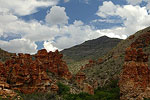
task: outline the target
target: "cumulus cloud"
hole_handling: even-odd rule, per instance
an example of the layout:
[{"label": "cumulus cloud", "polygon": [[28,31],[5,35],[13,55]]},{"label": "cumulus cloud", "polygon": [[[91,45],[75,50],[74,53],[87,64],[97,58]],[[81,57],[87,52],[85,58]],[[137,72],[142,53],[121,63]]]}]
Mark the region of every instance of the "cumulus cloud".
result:
[{"label": "cumulus cloud", "polygon": [[107,37],[117,38],[126,39],[128,35],[125,31],[125,28],[123,27],[116,27],[118,28],[105,29],[97,30],[98,33],[102,35],[109,36]]},{"label": "cumulus cloud", "polygon": [[[121,32],[117,31],[121,34],[130,35],[141,29],[146,28],[144,27],[150,26],[150,15],[148,13],[146,8],[144,7],[130,5],[126,5],[122,6],[114,5],[110,0],[109,2],[105,1],[102,6],[100,6],[98,11],[97,14],[97,15],[101,17],[106,18],[110,16],[117,16],[121,17],[122,20],[123,18],[123,25],[122,30]],[[106,7],[110,7],[108,8],[112,10],[106,10],[104,9],[109,9]],[[114,30],[113,28],[112,32]],[[122,32],[124,33],[121,33]]]},{"label": "cumulus cloud", "polygon": [[60,25],[65,24],[69,23],[68,22],[69,17],[67,15],[65,11],[65,8],[63,7],[57,6],[53,6],[50,10],[48,14],[46,15],[46,19],[45,19],[47,23],[51,25],[55,25],[59,24]]},{"label": "cumulus cloud", "polygon": [[146,6],[145,6],[148,11],[150,12],[150,0],[126,0],[128,4],[135,5],[139,5],[143,3],[144,1],[146,4]]},{"label": "cumulus cloud", "polygon": [[[21,39],[13,39],[9,41],[0,41],[0,48],[12,52],[35,53],[37,50],[37,46],[34,42],[40,41],[44,41],[43,45],[45,49],[49,51],[53,51],[57,49],[61,50],[65,48],[68,48],[81,43],[87,40],[94,39],[104,35],[106,35],[110,37],[116,37],[125,39],[128,35],[132,34],[140,29],[144,28],[150,25],[150,16],[147,11],[147,8],[138,6],[128,5],[121,6],[113,4],[111,1],[105,1],[102,6],[99,7],[99,9],[96,14],[101,17],[103,17],[103,20],[96,20],[94,21],[106,22],[111,23],[115,22],[115,20],[112,22],[112,20],[105,20],[109,17],[112,16],[119,16],[123,22],[123,25],[119,27],[114,27],[110,29],[95,29],[94,26],[84,24],[81,20],[75,20],[73,24],[68,24],[68,20],[69,18],[66,13],[64,7],[57,6],[53,6],[47,14],[45,18],[46,24],[44,24],[40,22],[35,20],[31,20],[27,22],[21,19],[16,15],[14,14],[18,11],[16,10],[9,10],[11,9],[7,7],[3,8],[2,9],[0,5],[0,36],[5,36],[7,32],[7,34],[19,34],[20,37],[21,35]],[[35,2],[51,2],[56,0],[32,0]],[[29,10],[31,11],[23,14],[26,14],[32,13],[35,11]],[[17,14],[22,15],[20,12]]]},{"label": "cumulus cloud", "polygon": [[102,6],[99,6],[99,8],[96,14],[101,17],[106,18],[106,17],[111,15],[111,16],[116,14],[116,9],[121,6],[117,5],[115,5],[110,1],[104,1]]},{"label": "cumulus cloud", "polygon": [[127,0],[128,3],[134,5],[140,4],[142,1],[143,0]]},{"label": "cumulus cloud", "polygon": [[3,34],[3,30],[1,28],[0,30],[0,36],[4,35]]},{"label": "cumulus cloud", "polygon": [[29,39],[33,41],[41,41],[45,39],[49,39],[51,36],[55,36],[55,32],[57,35],[57,29],[56,31],[54,27],[51,27],[51,28],[36,21],[26,22],[25,22],[22,20],[15,20],[17,21],[13,21],[5,23],[6,24],[0,23],[0,27],[2,31],[3,29],[3,33],[10,33],[19,34],[23,37]]},{"label": "cumulus cloud", "polygon": [[50,41],[45,41],[43,45],[45,49],[49,52],[49,51],[53,51],[53,52],[59,49],[55,47],[54,47]]},{"label": "cumulus cloud", "polygon": [[56,5],[58,2],[58,0],[13,0],[13,2],[10,2],[10,0],[0,0],[0,8],[4,8],[2,9],[6,8],[7,9],[14,14],[22,16],[24,15],[28,15],[36,12],[37,10],[37,8],[42,7],[46,7]]},{"label": "cumulus cloud", "polygon": [[99,33],[95,31],[97,30],[93,29],[92,28],[92,27],[88,25],[84,25],[82,21],[75,21],[74,23],[68,26],[64,26],[60,28],[60,33],[67,34],[65,35],[64,35],[55,40],[55,42],[51,43],[55,46],[61,49],[68,48],[81,43],[87,40],[94,39],[100,36],[103,36]]},{"label": "cumulus cloud", "polygon": [[[91,26],[87,25],[86,25],[81,21],[74,21],[74,23],[69,25],[68,24],[60,25],[62,26],[57,25],[47,26],[49,25],[42,24],[39,22],[35,20],[32,20],[28,22],[26,22],[20,19],[16,16],[12,14],[9,12],[6,13],[0,16],[1,17],[0,30],[0,35],[7,38],[6,33],[9,34],[18,34],[23,38],[27,40],[32,41],[32,43],[34,43],[38,41],[45,41],[43,45],[47,50],[54,50],[57,48],[60,50],[79,44],[87,40],[99,37],[101,35],[93,29],[92,28]],[[12,39],[10,42],[2,42],[6,44],[6,46],[4,46],[0,45],[0,47],[6,50],[8,50],[12,52],[15,52],[14,48],[15,49],[16,49],[16,52],[21,52],[28,53],[28,51],[31,51],[32,54],[34,52],[29,49],[31,48],[26,47],[26,50],[22,49],[19,49],[21,51],[18,51],[19,46],[15,48],[12,46],[9,45],[11,44],[9,43],[13,41]],[[6,16],[7,18],[5,22],[5,20]],[[51,42],[54,41],[56,42]],[[12,48],[14,49],[9,49]],[[22,41],[24,41],[23,39]],[[20,45],[19,43],[18,45]],[[35,49],[34,50],[35,52]]]},{"label": "cumulus cloud", "polygon": [[25,39],[21,38],[23,39],[16,39],[8,41],[4,41],[0,40],[0,47],[5,50],[10,52],[17,53],[36,53],[37,49],[36,51],[37,45],[35,43],[29,40]]},{"label": "cumulus cloud", "polygon": [[99,22],[106,23],[122,23],[122,20],[110,19],[94,19],[96,20],[92,20],[91,23],[95,23]]}]

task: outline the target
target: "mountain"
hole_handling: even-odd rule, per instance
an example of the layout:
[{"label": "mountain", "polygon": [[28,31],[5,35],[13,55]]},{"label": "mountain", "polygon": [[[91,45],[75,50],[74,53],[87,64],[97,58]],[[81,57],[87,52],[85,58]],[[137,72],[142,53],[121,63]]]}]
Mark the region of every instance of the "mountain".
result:
[{"label": "mountain", "polygon": [[75,61],[79,61],[85,59],[96,59],[98,57],[105,55],[107,53],[121,41],[121,39],[114,38],[110,38],[106,36],[101,36],[103,37],[100,37],[96,39],[86,41],[83,43],[79,45],[66,49],[65,49],[62,51],[60,52],[66,56],[66,58],[69,58]]},{"label": "mountain", "polygon": [[64,56],[64,58],[63,58],[67,63],[72,73],[76,73],[79,69],[82,66],[86,64],[87,64],[90,59],[94,59],[94,60],[99,58],[100,57],[104,56],[106,54],[116,46],[121,40],[122,39],[114,38],[110,38],[106,36],[101,36],[103,37],[100,37],[96,39],[86,41],[83,43],[67,49],[65,49],[62,51],[61,52]]},{"label": "mountain", "polygon": [[[150,31],[150,27],[147,28],[146,28],[137,32],[133,35],[132,35],[125,40],[123,40],[115,47],[108,53],[103,57],[102,58],[102,62],[99,64],[93,64],[93,66],[86,68],[83,70],[82,71],[87,74],[85,75],[90,79],[88,80],[94,79],[98,80],[100,84],[101,83],[103,85],[107,83],[109,83],[110,80],[114,79],[118,79],[121,71],[123,67],[124,62],[125,52],[126,48],[130,47],[132,43],[133,44],[137,42],[139,42],[139,44],[145,43],[145,41],[150,41],[145,39],[146,36],[149,36]],[[143,50],[143,52],[148,53],[146,54],[150,53],[150,44],[147,45],[149,46],[145,46],[141,47]],[[149,66],[150,64],[150,59],[148,62]]]},{"label": "mountain", "polygon": [[[1,98],[9,97],[11,92],[13,96],[17,96],[23,98],[27,98],[23,100],[31,100],[34,98],[48,98],[44,100],[50,99],[55,100],[71,100],[69,99],[78,100],[100,100],[104,99],[119,100],[120,97],[125,99],[120,100],[126,100],[126,97],[132,96],[130,97],[136,98],[135,94],[140,96],[144,96],[143,93],[143,89],[145,89],[145,86],[148,86],[148,91],[144,90],[146,94],[150,97],[149,95],[149,81],[146,79],[149,79],[149,70],[148,65],[150,65],[150,61],[148,59],[150,52],[150,27],[149,27],[134,33],[136,34],[132,35],[125,40],[122,40],[111,49],[106,52],[105,49],[111,47],[112,45],[110,41],[105,42],[110,38],[105,36],[98,39],[91,40],[79,45],[72,48],[78,47],[82,47],[77,53],[81,50],[82,52],[90,50],[84,44],[92,45],[95,50],[99,48],[95,46],[100,44],[103,45],[105,53],[102,55],[96,55],[91,57],[86,53],[85,54],[89,57],[77,58],[73,57],[69,57],[80,64],[79,65],[83,64],[83,61],[88,59],[89,62],[83,66],[78,67],[76,74],[71,74],[66,64],[62,58],[64,56],[57,51],[53,52],[48,52],[44,49],[39,51],[33,56],[29,54],[23,54],[21,53],[15,56],[7,62],[0,63],[0,69],[2,69],[0,72],[0,78],[3,83],[1,85],[3,86]],[[0,49],[1,59],[3,61],[14,55]],[[21,93],[19,95],[14,91],[15,89]],[[34,90],[41,94],[42,95],[35,94]],[[83,51],[82,51],[84,46],[88,49]],[[119,88],[117,83],[120,77]],[[138,85],[138,93],[136,88],[134,87]],[[74,69],[77,69],[76,66],[74,66]],[[99,40],[103,40],[98,43]],[[82,61],[78,61],[79,58]],[[108,43],[107,47],[105,44]],[[89,59],[94,59],[90,61]],[[137,100],[142,100],[141,98]],[[26,93],[30,93],[26,95]],[[33,93],[33,95],[29,94]]]},{"label": "mountain", "polygon": [[4,61],[8,59],[13,55],[15,54],[12,53],[8,53],[10,52],[5,51],[0,48],[0,61]]}]

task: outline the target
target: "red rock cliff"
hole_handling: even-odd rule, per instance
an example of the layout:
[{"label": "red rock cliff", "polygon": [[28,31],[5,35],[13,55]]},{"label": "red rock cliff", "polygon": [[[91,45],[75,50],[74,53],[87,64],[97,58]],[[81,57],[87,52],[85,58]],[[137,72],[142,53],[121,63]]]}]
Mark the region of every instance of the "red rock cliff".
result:
[{"label": "red rock cliff", "polygon": [[[25,54],[19,53],[18,56],[13,56],[12,59],[6,61],[4,64],[0,63],[0,82],[7,82],[12,90],[17,90],[23,93],[32,93],[36,91],[37,92],[44,92],[48,90],[57,91],[58,89],[58,87],[55,82],[53,82],[52,78],[50,78],[47,74],[48,71],[59,77],[61,77],[67,79],[71,79],[72,77],[71,73],[70,73],[68,68],[66,64],[62,59],[63,55],[58,52],[59,51],[52,52],[48,52],[44,49],[40,50],[39,50],[35,56],[31,56],[30,54]],[[55,87],[55,89],[53,88],[51,87]],[[1,93],[1,89],[0,91]]]},{"label": "red rock cliff", "polygon": [[143,48],[150,45],[150,32],[148,32],[138,37],[131,45],[132,46],[126,49],[125,57],[125,61],[123,66],[123,70],[121,74],[119,84],[121,97],[119,98],[122,100],[144,100],[144,98],[150,98],[150,69],[148,67],[148,54],[145,54],[142,49]]}]

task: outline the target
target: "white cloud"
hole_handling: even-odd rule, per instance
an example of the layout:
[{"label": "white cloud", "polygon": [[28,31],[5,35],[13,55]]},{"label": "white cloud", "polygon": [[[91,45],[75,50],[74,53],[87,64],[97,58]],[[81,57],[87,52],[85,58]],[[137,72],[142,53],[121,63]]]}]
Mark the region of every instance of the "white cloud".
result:
[{"label": "white cloud", "polygon": [[134,5],[140,4],[142,1],[143,0],[127,0],[128,3]]},{"label": "white cloud", "polygon": [[104,1],[102,6],[99,6],[99,8],[96,14],[101,17],[105,18],[110,15],[111,15],[111,16],[116,14],[116,9],[121,6],[117,5],[115,5],[110,1]]},{"label": "white cloud", "polygon": [[[13,52],[34,53],[36,52],[36,47],[37,47],[35,43],[37,41],[45,41],[43,45],[48,51],[53,51],[57,49],[61,50],[65,48],[68,48],[81,43],[87,40],[97,38],[101,36],[106,35],[110,37],[126,38],[128,35],[132,34],[140,29],[144,28],[150,25],[150,16],[148,13],[146,8],[144,7],[128,5],[123,6],[115,5],[110,1],[109,2],[105,1],[101,7],[100,5],[97,15],[104,18],[104,20],[95,20],[96,21],[113,23],[112,20],[105,20],[107,17],[112,16],[119,16],[122,18],[123,22],[123,27],[114,27],[111,29],[103,29],[97,30],[93,27],[95,26],[86,25],[81,21],[76,21],[75,20],[73,24],[68,24],[68,20],[69,18],[66,13],[64,7],[54,6],[51,8],[45,19],[47,23],[48,24],[44,24],[35,20],[32,20],[28,22],[26,22],[20,19],[13,13],[17,11],[18,10],[9,10],[11,9],[7,7],[1,9],[1,5],[0,8],[0,36],[11,33],[12,34],[20,34],[22,39],[18,39],[10,40],[9,42],[5,41],[0,41],[0,47],[5,50]],[[53,0],[51,0],[39,0],[36,2],[49,2]],[[34,13],[31,9],[29,13]],[[21,14],[20,12],[17,14]],[[35,3],[36,0],[34,0]]]},{"label": "white cloud", "polygon": [[94,19],[96,20],[92,20],[91,23],[95,23],[99,22],[106,23],[122,23],[122,20],[110,19]]},{"label": "white cloud", "polygon": [[13,39],[15,40],[11,40],[8,42],[9,41],[4,41],[0,40],[0,47],[5,50],[10,52],[17,53],[36,53],[37,49],[36,51],[37,45],[35,43],[29,40],[25,39]]},{"label": "white cloud", "polygon": [[99,34],[104,35],[109,37],[116,38],[126,39],[128,35],[125,31],[125,28],[123,27],[118,27],[116,28],[107,29],[97,30],[97,31]]},{"label": "white cloud", "polygon": [[146,7],[149,11],[150,14],[150,0],[147,5],[146,6]]},{"label": "white cloud", "polygon": [[[0,24],[0,35],[6,36],[5,35],[5,33],[9,34],[20,34],[22,38],[32,41],[34,43],[37,41],[47,41],[42,44],[46,46],[44,47],[48,50],[53,50],[57,48],[60,50],[79,44],[87,40],[99,37],[101,35],[93,29],[92,28],[92,27],[88,25],[83,25],[85,24],[81,21],[74,21],[74,23],[69,25],[63,25],[59,26],[57,25],[49,26],[42,24],[39,22],[35,20],[29,21],[31,22],[26,22],[20,19],[16,16],[8,12],[0,16],[1,17]],[[11,44],[6,42],[6,46],[4,46],[0,45],[0,47],[6,50],[8,50],[12,52],[15,52],[15,48],[17,53],[19,47],[13,48],[14,47],[9,45]],[[20,49],[20,53],[21,52],[27,53],[28,52],[23,49]],[[56,41],[55,42],[51,42],[56,39]],[[6,16],[8,18],[5,20]],[[31,48],[26,48],[27,50]],[[55,38],[58,37],[60,38]],[[12,39],[11,41],[13,41]],[[18,45],[20,45],[19,43]],[[3,42],[4,44],[4,41]],[[10,49],[11,48],[13,49]],[[34,50],[35,52],[35,49]]]},{"label": "white cloud", "polygon": [[3,34],[3,31],[0,27],[0,36],[4,35]]},{"label": "white cloud", "polygon": [[64,0],[65,3],[69,2],[71,0]]},{"label": "white cloud", "polygon": [[60,37],[57,39],[56,40],[56,41],[52,43],[54,46],[59,48],[60,49],[68,48],[81,43],[87,40],[96,38],[100,36],[103,36],[99,33],[95,31],[97,30],[93,29],[92,28],[92,27],[88,25],[84,25],[82,21],[75,21],[72,25],[66,26],[61,27],[60,29],[60,33],[66,34],[65,33],[67,34]]},{"label": "white cloud", "polygon": [[23,37],[30,40],[35,41],[44,41],[45,39],[47,40],[51,38],[51,37],[55,37],[58,34],[59,30],[57,26],[53,26],[51,27],[44,25],[39,22],[35,20],[29,21],[31,22],[26,22],[20,19],[19,20],[17,16],[10,14],[12,13],[7,13],[0,15],[0,35],[1,37],[2,33],[7,33],[7,34],[11,33],[15,34],[19,34]]},{"label": "white cloud", "polygon": [[58,0],[14,0],[10,2],[10,0],[0,0],[0,8],[4,8],[2,9],[6,8],[7,9],[14,14],[21,15],[21,16],[26,15],[28,15],[36,12],[37,10],[37,8],[42,7],[46,7],[56,5],[58,2]]},{"label": "white cloud", "polygon": [[[106,18],[110,16],[120,16],[123,20],[123,24],[122,31],[124,31],[124,33],[122,33],[118,31],[119,32],[115,33],[116,34],[120,33],[121,34],[130,35],[134,33],[139,30],[144,28],[150,26],[150,15],[148,13],[146,8],[144,7],[129,5],[125,5],[121,7],[122,6],[114,5],[111,1],[107,2],[108,1],[104,2],[102,6],[100,6],[98,11],[97,14],[98,16]],[[108,8],[112,10],[106,10],[104,9],[109,9]]]},{"label": "white cloud", "polygon": [[63,7],[57,6],[53,6],[50,10],[50,12],[46,15],[46,19],[45,19],[47,23],[51,25],[55,25],[59,24],[60,25],[65,24],[69,23],[68,22],[69,17],[67,15],[65,11],[65,8]]},{"label": "white cloud", "polygon": [[45,49],[49,52],[49,51],[53,51],[53,52],[57,50],[59,48],[54,47],[50,41],[45,41],[43,45]]},{"label": "white cloud", "polygon": [[139,5],[143,3],[144,1],[146,4],[146,6],[145,6],[148,11],[150,12],[150,0],[126,0],[128,4],[135,5]]},{"label": "white cloud", "polygon": [[18,19],[17,16],[10,14],[0,14],[0,20],[1,24],[3,24],[16,21]]}]

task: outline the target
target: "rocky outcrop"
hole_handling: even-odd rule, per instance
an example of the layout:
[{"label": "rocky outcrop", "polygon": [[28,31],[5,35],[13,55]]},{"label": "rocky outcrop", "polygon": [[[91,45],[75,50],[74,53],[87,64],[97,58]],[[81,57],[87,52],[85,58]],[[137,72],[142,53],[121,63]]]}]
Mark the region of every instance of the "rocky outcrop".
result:
[{"label": "rocky outcrop", "polygon": [[[19,53],[19,54],[12,57],[12,59],[7,60],[4,64],[0,62],[0,82],[5,86],[4,82],[5,83],[9,85],[9,89],[14,90],[16,90],[26,94],[35,92],[45,92],[50,90],[56,92],[58,91],[58,87],[56,83],[53,79],[52,77],[48,76],[47,72],[48,73],[52,73],[57,77],[61,77],[67,79],[67,80],[72,78],[72,76],[66,64],[62,59],[63,55],[58,52],[59,51],[52,52],[48,52],[44,49],[40,50],[39,50],[35,56],[31,56],[30,54],[25,54]],[[3,87],[0,91],[1,94],[3,90],[4,91]]]},{"label": "rocky outcrop", "polygon": [[79,87],[82,92],[85,92],[90,94],[92,95],[95,93],[93,92],[95,88],[96,89],[97,89],[99,85],[100,85],[96,79],[86,76],[86,73],[84,71],[88,69],[90,70],[94,65],[100,64],[104,62],[105,61],[101,58],[97,59],[99,60],[89,60],[88,64],[85,64],[83,67],[82,65],[79,71],[75,76],[75,82],[78,87]]},{"label": "rocky outcrop", "polygon": [[[6,68],[4,66],[2,62],[0,62],[0,95],[1,97],[6,99],[6,98],[10,99],[17,98],[18,94],[17,96],[17,93],[10,89],[10,86],[7,82],[6,73],[7,75],[6,70]],[[18,100],[19,100],[19,99],[18,98]]]},{"label": "rocky outcrop", "polygon": [[132,48],[143,48],[149,46],[150,42],[150,32],[147,32],[143,34],[138,37],[131,45]]},{"label": "rocky outcrop", "polygon": [[76,77],[76,82],[79,87],[82,88],[83,88],[83,84],[86,79],[86,77],[85,73],[81,72],[79,72],[77,73],[75,79]]},{"label": "rocky outcrop", "polygon": [[46,70],[55,74],[56,75],[57,75],[66,79],[71,79],[72,77],[71,73],[69,71],[68,67],[64,61],[62,59],[63,55],[61,53],[60,55],[57,49],[55,52],[51,52],[47,53],[47,52],[44,48],[43,50],[39,50],[37,54],[36,53],[35,57],[39,65],[39,67],[40,65],[42,69],[46,71]]},{"label": "rocky outcrop", "polygon": [[83,90],[83,92],[93,95],[94,95],[94,89],[90,84],[86,83],[84,83],[83,87],[84,85]]},{"label": "rocky outcrop", "polygon": [[132,43],[130,47],[126,49],[125,57],[125,61],[123,66],[123,70],[120,76],[120,79],[119,84],[121,97],[119,98],[122,100],[144,100],[144,98],[150,98],[150,70],[148,66],[148,54],[144,53],[142,48],[143,48],[150,45],[150,32],[148,32],[140,36]]},{"label": "rocky outcrop", "polygon": [[123,67],[123,71],[121,75],[119,84],[120,88],[120,93],[122,94],[121,99],[122,100],[131,100],[129,99],[134,98],[141,100],[143,99],[139,96],[144,93],[150,83],[149,82],[149,74],[150,70],[148,68],[148,63],[147,65],[148,58],[146,54],[144,53],[143,53],[142,49],[137,49],[137,50],[134,48],[127,48],[126,53],[125,62]]},{"label": "rocky outcrop", "polygon": [[82,65],[79,71],[79,72],[85,70],[85,69],[93,67],[95,65],[103,63],[105,61],[101,58],[97,59],[99,60],[89,60],[88,63],[83,66]]},{"label": "rocky outcrop", "polygon": [[[11,99],[17,98],[18,94],[12,90],[10,88],[9,84],[5,82],[1,81],[0,82],[0,96],[5,99],[7,98],[8,100],[8,98]],[[18,100],[20,100],[19,98]]]}]

